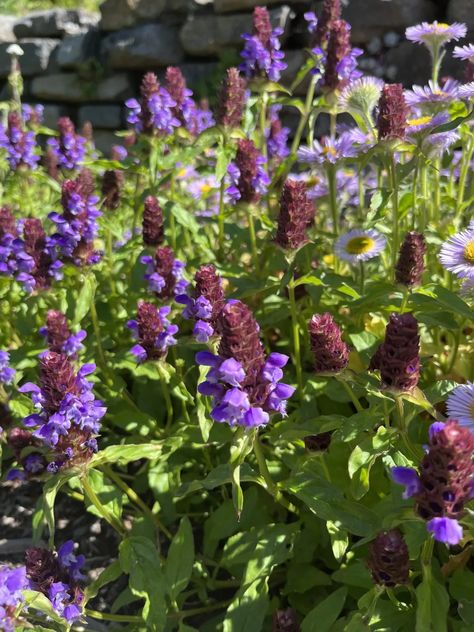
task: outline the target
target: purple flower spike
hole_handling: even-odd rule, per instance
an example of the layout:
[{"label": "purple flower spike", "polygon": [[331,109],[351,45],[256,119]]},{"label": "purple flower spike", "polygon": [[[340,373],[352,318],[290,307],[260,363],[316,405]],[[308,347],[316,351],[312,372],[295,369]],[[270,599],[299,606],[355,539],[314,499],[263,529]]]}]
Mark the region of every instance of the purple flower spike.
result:
[{"label": "purple flower spike", "polygon": [[13,112],[9,112],[7,120],[7,126],[0,125],[0,148],[7,150],[7,159],[12,172],[22,167],[35,169],[40,158],[40,156],[34,153],[36,146],[36,141],[35,132],[24,130],[24,123],[20,114]]},{"label": "purple flower spike", "polygon": [[160,85],[155,74],[150,72],[143,77],[140,89],[140,100],[132,98],[127,100],[124,105],[130,110],[126,121],[133,126],[136,133],[167,135],[172,134],[175,128],[180,126],[180,122],[174,114],[174,110],[177,106],[176,102],[171,96],[167,90]]},{"label": "purple flower spike", "polygon": [[57,165],[61,168],[70,170],[77,169],[85,157],[86,145],[86,139],[76,133],[75,127],[71,120],[67,117],[61,117],[57,124],[59,132],[59,136],[48,139],[48,145],[55,157]]},{"label": "purple flower spike", "polygon": [[391,475],[394,482],[400,485],[406,486],[402,497],[406,499],[416,495],[421,489],[420,479],[417,473],[413,468],[403,467],[399,466],[391,469]]},{"label": "purple flower spike", "polygon": [[156,308],[153,304],[144,301],[140,301],[138,305],[136,320],[131,320],[127,323],[127,327],[132,331],[132,335],[139,342],[130,349],[130,353],[134,355],[139,363],[149,360],[158,360],[165,357],[170,346],[177,344],[177,340],[174,336],[178,331],[178,326],[170,324],[167,317],[170,311],[169,307]]},{"label": "purple flower spike", "polygon": [[282,71],[288,66],[283,60],[284,54],[280,49],[280,45],[279,36],[283,35],[283,30],[279,28],[272,29],[270,21],[270,16],[267,9],[263,7],[255,7],[253,15],[253,30],[252,35],[245,34],[241,37],[246,41],[241,56],[244,61],[239,67],[248,78],[262,77],[271,81],[279,81]]},{"label": "purple flower spike", "polygon": [[15,369],[11,368],[9,364],[10,357],[8,352],[0,350],[0,383],[9,384],[13,382],[16,373]]},{"label": "purple flower spike", "polygon": [[433,534],[435,540],[451,545],[457,545],[462,540],[463,534],[463,529],[457,520],[445,517],[436,517],[427,522],[427,530]]}]

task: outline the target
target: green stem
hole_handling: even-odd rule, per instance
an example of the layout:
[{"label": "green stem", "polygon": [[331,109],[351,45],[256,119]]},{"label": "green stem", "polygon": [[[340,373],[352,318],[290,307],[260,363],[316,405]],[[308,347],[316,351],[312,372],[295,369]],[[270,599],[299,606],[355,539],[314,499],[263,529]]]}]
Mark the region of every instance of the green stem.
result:
[{"label": "green stem", "polygon": [[356,409],[357,412],[359,413],[364,411],[364,409],[360,403],[359,399],[358,399],[349,383],[345,380],[339,377],[336,377],[337,381],[341,384],[346,392],[349,396],[351,401]]},{"label": "green stem", "polygon": [[173,408],[170,393],[166,379],[166,375],[161,366],[159,360],[156,364],[160,378],[160,383],[163,395],[165,402],[167,413],[166,431],[170,429],[173,419]]},{"label": "green stem", "polygon": [[400,308],[400,314],[403,314],[406,310],[410,296],[410,292],[408,288],[404,287],[403,290],[403,297]]},{"label": "green stem", "polygon": [[363,296],[365,291],[365,273],[364,262],[360,260],[360,286],[361,296]]},{"label": "green stem", "polygon": [[295,289],[291,282],[288,286],[288,291],[292,324],[293,343],[294,351],[294,362],[296,371],[297,383],[300,396],[301,398],[303,394],[303,379],[301,362],[300,334],[299,330],[297,309],[295,295]]},{"label": "green stem", "polygon": [[470,134],[467,144],[465,153],[463,151],[463,158],[459,180],[455,220],[459,220],[462,213],[467,179],[470,169],[470,165],[474,150],[474,134]]},{"label": "green stem", "polygon": [[339,232],[339,212],[337,200],[337,191],[336,168],[334,165],[329,164],[327,167],[327,175],[329,194],[329,201],[332,219],[333,227],[333,231],[336,237],[338,236]]},{"label": "green stem", "polygon": [[279,490],[272,478],[267,465],[265,457],[263,453],[258,434],[255,434],[253,445],[253,450],[259,467],[259,471],[266,484],[266,488],[269,494],[271,494],[275,500],[277,502],[283,506],[289,511],[293,513],[298,513],[297,508],[286,499]]},{"label": "green stem", "polygon": [[221,609],[227,608],[231,601],[232,600],[227,600],[229,601],[220,602],[197,608],[186,610],[181,611],[169,614],[169,618],[179,618],[179,619],[197,615]]},{"label": "green stem", "polygon": [[224,256],[225,234],[225,228],[224,223],[225,217],[224,212],[225,208],[224,206],[225,184],[225,180],[223,177],[220,183],[219,196],[219,211],[218,215],[219,241],[219,255],[222,260]]},{"label": "green stem", "polygon": [[431,564],[434,547],[434,539],[430,536],[424,543],[421,555],[421,561],[423,576],[428,579],[431,574]]},{"label": "green stem", "polygon": [[463,325],[462,323],[459,328],[454,335],[455,340],[454,341],[454,345],[452,349],[449,364],[447,368],[446,373],[448,375],[450,374],[454,366],[456,360],[459,347],[460,343],[461,332]]},{"label": "green stem", "polygon": [[312,108],[317,79],[314,74],[311,79],[306,98],[305,104],[304,111],[301,116],[299,122],[293,141],[291,149],[291,154],[295,154],[299,147],[302,135],[305,127],[307,123],[312,110]]},{"label": "green stem", "polygon": [[[171,242],[173,250],[176,251],[177,238],[176,237],[176,224],[174,214],[170,209],[169,217],[171,238]],[[170,183],[170,201],[174,204],[175,190],[175,179],[172,173]]]},{"label": "green stem", "polygon": [[404,443],[406,448],[413,460],[417,463],[421,460],[423,453],[417,451],[410,441],[408,434],[408,429],[406,423],[404,412],[404,407],[403,400],[401,396],[395,396],[395,407],[397,423],[400,435]]},{"label": "green stem", "polygon": [[248,221],[250,240],[251,249],[253,264],[254,266],[258,266],[259,257],[258,253],[256,236],[255,225],[253,215],[253,207],[248,203],[246,207]]},{"label": "green stem", "polygon": [[390,163],[389,167],[392,193],[392,273],[395,274],[395,268],[397,260],[399,247],[399,209],[398,186],[394,153],[392,151],[390,158]]},{"label": "green stem", "polygon": [[91,316],[97,347],[99,359],[100,364],[108,383],[112,383],[112,381],[102,345],[100,325],[94,299],[93,301],[92,299],[90,308]]},{"label": "green stem", "polygon": [[84,612],[86,615],[98,620],[115,622],[122,623],[133,623],[144,624],[143,618],[139,616],[104,613],[86,608]]},{"label": "green stem", "polygon": [[260,114],[259,118],[260,128],[261,151],[264,158],[267,159],[267,147],[265,134],[267,123],[267,109],[268,95],[265,90],[262,94],[260,102]]},{"label": "green stem", "polygon": [[173,536],[167,528],[161,521],[157,515],[153,513],[151,509],[147,506],[133,489],[117,474],[108,466],[104,465],[101,469],[128,497],[158,528],[159,530],[163,532],[166,537],[171,540]]},{"label": "green stem", "polygon": [[103,505],[93,489],[86,473],[81,480],[83,489],[85,494],[103,518],[123,537],[126,535],[126,531],[122,523],[118,519],[117,517],[110,513],[108,509]]},{"label": "green stem", "polygon": [[106,247],[107,261],[109,272],[109,279],[110,287],[112,295],[116,295],[116,291],[115,278],[113,270],[113,244],[112,233],[109,228],[106,231]]}]

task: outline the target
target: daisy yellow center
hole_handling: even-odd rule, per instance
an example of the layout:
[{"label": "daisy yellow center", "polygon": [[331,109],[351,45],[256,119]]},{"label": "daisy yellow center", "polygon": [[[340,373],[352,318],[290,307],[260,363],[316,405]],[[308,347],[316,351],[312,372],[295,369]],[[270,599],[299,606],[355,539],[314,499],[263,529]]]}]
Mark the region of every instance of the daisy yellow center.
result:
[{"label": "daisy yellow center", "polygon": [[206,194],[210,192],[212,188],[211,185],[207,184],[202,184],[200,188],[201,189],[201,193]]},{"label": "daisy yellow center", "polygon": [[470,240],[466,245],[464,249],[464,258],[468,263],[473,264],[474,264],[474,240]]},{"label": "daisy yellow center", "polygon": [[337,154],[336,149],[332,147],[324,147],[323,150],[323,154],[325,155],[329,155],[336,156]]},{"label": "daisy yellow center", "polygon": [[179,171],[178,170],[177,176],[180,177],[184,177],[188,171],[184,168]]},{"label": "daisy yellow center", "polygon": [[408,121],[408,125],[411,126],[425,125],[431,122],[432,118],[431,116],[425,116],[419,118],[413,119]]},{"label": "daisy yellow center", "polygon": [[367,236],[359,236],[353,238],[349,240],[346,246],[346,249],[349,254],[357,255],[366,253],[373,249],[375,243],[373,239]]},{"label": "daisy yellow center", "polygon": [[449,27],[450,26],[446,23],[438,23],[437,26],[437,28],[444,30],[448,29]]}]

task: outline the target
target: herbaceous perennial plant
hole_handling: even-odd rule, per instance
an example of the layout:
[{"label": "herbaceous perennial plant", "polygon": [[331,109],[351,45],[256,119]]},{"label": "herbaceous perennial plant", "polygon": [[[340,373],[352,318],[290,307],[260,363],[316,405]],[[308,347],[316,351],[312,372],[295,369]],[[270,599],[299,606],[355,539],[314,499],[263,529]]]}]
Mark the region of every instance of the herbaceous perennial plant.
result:
[{"label": "herbaceous perennial plant", "polygon": [[[274,27],[264,6],[255,8],[252,31],[243,35],[241,66],[228,69],[211,101],[197,100],[179,68],[168,68],[162,81],[147,72],[135,98],[127,100],[129,130],[118,135],[110,159],[98,155],[90,125],[80,132],[69,118],[59,119],[56,133],[41,126],[42,108],[21,103],[21,48],[12,47],[11,97],[0,126],[0,283],[2,324],[0,338],[0,419],[3,460],[2,500],[22,507],[24,555],[5,555],[0,564],[0,629],[49,632],[88,629],[223,632],[315,632],[320,631],[463,632],[474,628],[472,587],[474,579],[474,380],[472,303],[474,299],[474,45],[466,41],[464,24],[422,23],[406,30],[409,42],[428,49],[433,64],[425,86],[388,84],[358,71],[359,49],[352,46],[350,25],[341,18],[339,0],[324,0],[320,14],[305,13],[309,45],[306,61],[288,87],[278,83],[287,70],[280,29]],[[464,68],[463,81],[441,76],[441,60],[452,53]],[[282,118],[289,107],[296,110],[300,121],[291,133]],[[305,79],[308,87],[304,100],[293,93]],[[316,121],[328,132],[315,138]]]}]

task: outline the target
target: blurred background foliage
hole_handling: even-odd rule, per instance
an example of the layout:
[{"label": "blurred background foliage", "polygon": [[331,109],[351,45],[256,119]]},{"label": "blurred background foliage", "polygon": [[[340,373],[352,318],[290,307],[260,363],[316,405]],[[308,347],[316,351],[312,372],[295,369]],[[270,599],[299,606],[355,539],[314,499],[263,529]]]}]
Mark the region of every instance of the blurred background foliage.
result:
[{"label": "blurred background foliage", "polygon": [[32,11],[45,9],[62,8],[72,8],[76,9],[80,8],[87,11],[98,12],[100,4],[103,0],[21,0],[0,0],[0,14],[25,14]]}]

